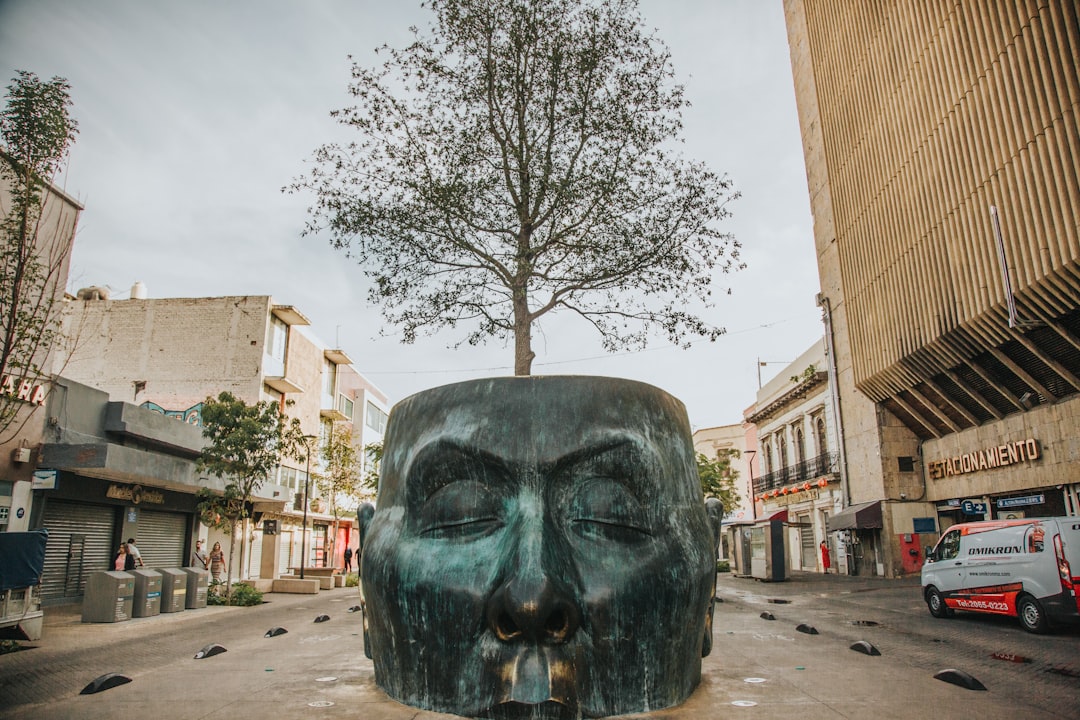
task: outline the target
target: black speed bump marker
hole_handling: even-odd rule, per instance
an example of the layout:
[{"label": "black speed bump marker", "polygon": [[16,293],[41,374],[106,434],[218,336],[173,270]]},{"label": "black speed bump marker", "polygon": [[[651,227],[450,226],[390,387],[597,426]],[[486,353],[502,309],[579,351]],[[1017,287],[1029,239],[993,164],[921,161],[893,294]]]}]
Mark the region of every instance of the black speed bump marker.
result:
[{"label": "black speed bump marker", "polygon": [[960,686],[970,690],[983,691],[988,690],[982,683],[967,673],[956,669],[945,669],[932,676],[936,679]]},{"label": "black speed bump marker", "polygon": [[880,656],[881,654],[879,650],[872,644],[864,640],[855,643],[850,646],[850,649],[871,656]]},{"label": "black speed bump marker", "polygon": [[92,681],[79,693],[82,695],[92,694],[131,682],[131,678],[122,675],[118,673],[109,673],[99,676]]},{"label": "black speed bump marker", "polygon": [[777,618],[771,613],[767,611],[761,613],[760,617],[763,619],[773,621]]},{"label": "black speed bump marker", "polygon": [[314,620],[315,623],[321,623],[330,620],[330,616],[326,614],[318,615]]},{"label": "black speed bump marker", "polygon": [[194,659],[202,659],[226,652],[226,648],[218,644],[209,644],[198,651],[194,657]]},{"label": "black speed bump marker", "polygon": [[285,628],[279,627],[273,627],[264,634],[264,638],[269,638],[278,636],[284,634],[288,632]]},{"label": "black speed bump marker", "polygon": [[798,631],[806,634],[815,635],[819,634],[817,629],[814,627],[804,623],[797,626],[796,629]]},{"label": "black speed bump marker", "polygon": [[351,607],[346,611],[350,613],[360,612],[362,608],[358,605],[356,605]]}]

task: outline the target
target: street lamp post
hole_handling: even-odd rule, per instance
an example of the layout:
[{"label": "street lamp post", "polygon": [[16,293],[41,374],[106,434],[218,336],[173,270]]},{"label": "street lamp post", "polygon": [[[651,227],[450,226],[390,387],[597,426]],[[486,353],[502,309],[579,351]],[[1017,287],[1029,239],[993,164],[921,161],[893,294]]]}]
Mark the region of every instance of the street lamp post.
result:
[{"label": "street lamp post", "polygon": [[312,441],[316,439],[314,435],[305,435],[304,438],[307,449],[306,458],[306,464],[307,468],[304,485],[303,506],[302,543],[300,566],[300,578],[304,579],[305,575],[304,570],[306,563],[306,549],[308,495],[309,491],[311,462]]}]

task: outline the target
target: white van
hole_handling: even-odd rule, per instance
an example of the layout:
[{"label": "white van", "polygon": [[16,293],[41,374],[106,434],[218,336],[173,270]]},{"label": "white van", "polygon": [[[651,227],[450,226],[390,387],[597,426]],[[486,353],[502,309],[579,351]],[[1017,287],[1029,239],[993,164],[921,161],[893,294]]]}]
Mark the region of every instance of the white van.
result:
[{"label": "white van", "polygon": [[970,522],[951,526],[927,555],[921,574],[924,597],[931,614],[939,618],[949,617],[957,610],[1016,616],[1026,631],[1044,633],[1050,624],[1080,621],[1080,599],[1077,594],[1080,583],[1080,517],[1060,517]]}]

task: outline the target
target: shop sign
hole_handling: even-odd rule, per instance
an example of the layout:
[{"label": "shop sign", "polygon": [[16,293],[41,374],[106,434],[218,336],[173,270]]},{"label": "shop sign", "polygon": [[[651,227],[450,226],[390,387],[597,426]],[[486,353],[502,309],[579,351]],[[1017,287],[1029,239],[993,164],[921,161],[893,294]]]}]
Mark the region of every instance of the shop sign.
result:
[{"label": "shop sign", "polygon": [[150,401],[145,401],[140,407],[151,410],[158,413],[191,425],[201,426],[201,413],[203,406],[202,401],[185,410],[168,410],[161,406]]},{"label": "shop sign", "polygon": [[43,405],[46,393],[43,385],[34,383],[26,378],[18,379],[12,375],[4,375],[0,380],[0,393],[34,405]]},{"label": "shop sign", "polygon": [[164,494],[157,490],[143,488],[139,485],[124,486],[115,484],[109,486],[105,496],[112,499],[128,501],[136,505],[143,503],[156,504],[160,505],[165,503]]},{"label": "shop sign", "polygon": [[1044,504],[1045,500],[1043,493],[1029,496],[997,499],[996,504],[999,509],[1003,509],[1040,504]]},{"label": "shop sign", "polygon": [[1004,467],[1022,462],[1030,462],[1041,458],[1041,449],[1037,440],[1030,438],[1002,444],[940,460],[929,462],[927,466],[930,478],[935,480],[989,469]]},{"label": "shop sign", "polygon": [[31,486],[33,490],[46,490],[55,489],[56,485],[57,474],[57,470],[38,470],[33,473]]},{"label": "shop sign", "polygon": [[769,498],[768,502],[776,505],[785,506],[818,499],[819,495],[819,489],[813,488],[807,491],[802,491],[796,494],[780,495],[774,498]]},{"label": "shop sign", "polygon": [[964,500],[961,504],[961,509],[964,514],[971,515],[985,515],[987,508],[986,503],[980,502],[976,502],[969,500]]}]

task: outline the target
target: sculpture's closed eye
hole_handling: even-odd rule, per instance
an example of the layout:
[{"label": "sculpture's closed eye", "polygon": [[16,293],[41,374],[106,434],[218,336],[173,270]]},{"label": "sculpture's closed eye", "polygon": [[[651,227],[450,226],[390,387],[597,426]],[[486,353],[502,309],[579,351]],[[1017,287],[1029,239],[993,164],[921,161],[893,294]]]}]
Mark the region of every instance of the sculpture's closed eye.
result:
[{"label": "sculpture's closed eye", "polygon": [[583,538],[626,543],[642,542],[653,535],[649,513],[625,484],[609,478],[591,478],[576,486],[569,508],[569,521],[574,531]]},{"label": "sculpture's closed eye", "polygon": [[503,503],[494,492],[482,483],[474,480],[461,480],[452,482],[441,487],[426,500],[421,508],[418,526],[421,534],[426,537],[445,539],[471,539],[483,536],[503,526]]}]

